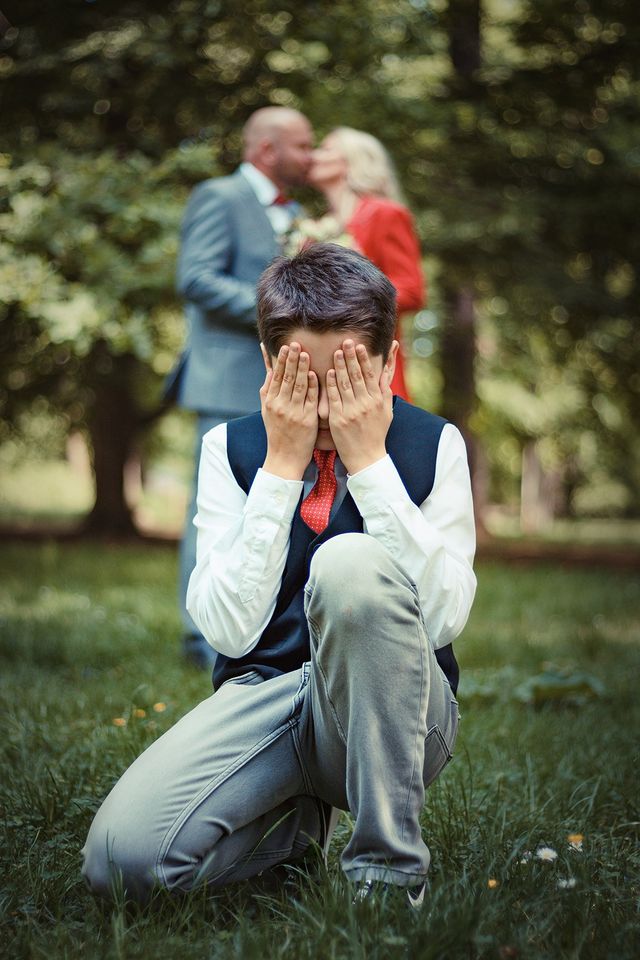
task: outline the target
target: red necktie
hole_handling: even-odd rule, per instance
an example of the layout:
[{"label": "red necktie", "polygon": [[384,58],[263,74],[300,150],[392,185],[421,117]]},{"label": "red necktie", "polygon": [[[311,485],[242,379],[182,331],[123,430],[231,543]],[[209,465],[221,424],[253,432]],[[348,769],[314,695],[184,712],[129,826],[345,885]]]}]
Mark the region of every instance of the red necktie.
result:
[{"label": "red necktie", "polygon": [[335,498],[337,489],[337,482],[334,471],[336,451],[323,451],[315,449],[313,453],[313,458],[318,468],[318,475],[315,485],[302,503],[300,512],[302,518],[307,525],[318,534],[324,531],[328,524],[331,508]]},{"label": "red necktie", "polygon": [[273,201],[271,205],[285,205],[290,202],[289,198],[282,193],[279,192]]}]

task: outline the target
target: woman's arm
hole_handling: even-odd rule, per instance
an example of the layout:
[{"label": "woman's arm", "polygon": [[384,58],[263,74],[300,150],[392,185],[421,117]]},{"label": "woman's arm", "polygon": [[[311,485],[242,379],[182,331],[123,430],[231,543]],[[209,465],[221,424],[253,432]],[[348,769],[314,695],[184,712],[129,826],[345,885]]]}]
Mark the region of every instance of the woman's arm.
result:
[{"label": "woman's arm", "polygon": [[422,271],[420,247],[409,210],[400,204],[385,200],[370,199],[363,201],[363,215],[355,217],[348,226],[362,252],[388,277],[396,289],[398,313],[416,310],[425,304],[425,285]]}]

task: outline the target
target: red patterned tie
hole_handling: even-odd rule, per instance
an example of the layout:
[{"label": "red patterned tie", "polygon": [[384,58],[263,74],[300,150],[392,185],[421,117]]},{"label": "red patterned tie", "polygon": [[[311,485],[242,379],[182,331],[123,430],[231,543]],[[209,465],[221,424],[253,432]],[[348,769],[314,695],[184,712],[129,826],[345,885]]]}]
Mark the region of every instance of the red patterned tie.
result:
[{"label": "red patterned tie", "polygon": [[337,489],[337,482],[334,471],[336,451],[323,451],[315,449],[312,455],[318,469],[318,476],[314,486],[301,505],[301,517],[308,526],[318,534],[322,532],[328,525],[331,508],[335,498]]},{"label": "red patterned tie", "polygon": [[271,206],[272,205],[285,205],[290,202],[289,198],[285,195],[283,193],[279,192],[272,202]]}]

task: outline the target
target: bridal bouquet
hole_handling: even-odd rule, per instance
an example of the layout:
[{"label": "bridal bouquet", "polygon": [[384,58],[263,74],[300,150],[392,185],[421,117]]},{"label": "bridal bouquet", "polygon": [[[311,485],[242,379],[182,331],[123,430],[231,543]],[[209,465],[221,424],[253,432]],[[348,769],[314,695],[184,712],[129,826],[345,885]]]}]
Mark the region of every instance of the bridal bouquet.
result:
[{"label": "bridal bouquet", "polygon": [[342,229],[336,218],[330,213],[318,219],[306,218],[298,218],[293,221],[289,229],[282,238],[282,251],[285,256],[292,257],[313,243],[322,242],[331,242],[339,245],[356,249],[356,244],[352,237]]}]

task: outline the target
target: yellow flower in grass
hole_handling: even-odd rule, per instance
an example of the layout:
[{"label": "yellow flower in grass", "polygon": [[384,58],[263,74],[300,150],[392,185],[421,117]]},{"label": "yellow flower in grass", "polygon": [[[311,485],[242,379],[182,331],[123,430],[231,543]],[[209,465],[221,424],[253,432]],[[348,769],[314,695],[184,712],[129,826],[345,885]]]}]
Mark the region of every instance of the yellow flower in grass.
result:
[{"label": "yellow flower in grass", "polygon": [[146,710],[145,710],[141,708],[137,708],[133,710],[133,716],[136,718],[144,718],[146,715]]},{"label": "yellow flower in grass", "polygon": [[499,885],[499,881],[495,878],[489,878],[487,882],[487,885],[489,889],[494,889],[498,887]]},{"label": "yellow flower in grass", "polygon": [[112,722],[115,726],[122,727],[126,726],[127,722],[126,718],[122,717],[115,717]]},{"label": "yellow flower in grass", "polygon": [[164,712],[165,711],[167,707],[166,703],[162,702],[158,702],[153,705],[153,710],[158,713]]},{"label": "yellow flower in grass", "polygon": [[583,846],[583,842],[584,836],[579,833],[573,833],[568,835],[567,839],[570,847],[578,851],[582,851]]}]

